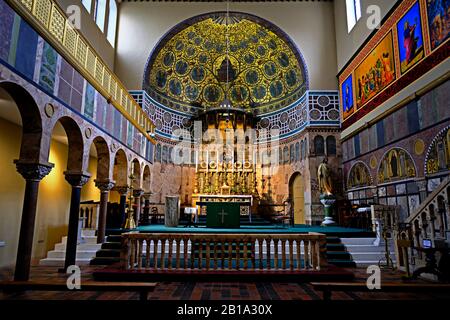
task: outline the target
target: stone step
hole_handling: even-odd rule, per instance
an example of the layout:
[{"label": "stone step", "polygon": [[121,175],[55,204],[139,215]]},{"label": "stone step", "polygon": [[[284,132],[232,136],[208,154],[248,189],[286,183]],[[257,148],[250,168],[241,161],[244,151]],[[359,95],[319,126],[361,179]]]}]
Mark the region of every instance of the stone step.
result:
[{"label": "stone step", "polygon": [[347,246],[348,245],[373,245],[373,244],[376,239],[377,238],[341,238],[341,242]]},{"label": "stone step", "polygon": [[[100,249],[101,248],[101,244],[97,244],[81,244],[77,245],[77,250],[88,251],[95,251]],[[56,244],[54,250],[61,251],[65,251],[66,249],[66,244],[64,243],[58,243],[60,244]]]},{"label": "stone step", "polygon": [[[85,259],[91,258],[95,256],[97,251],[95,250],[87,251],[77,250],[76,254],[76,258]],[[49,251],[47,255],[47,258],[60,258],[64,259],[66,254],[66,251],[64,250],[52,250],[54,251]]]},{"label": "stone step", "polygon": [[[95,236],[82,236],[80,243],[92,244],[96,244],[97,242],[97,237]],[[61,241],[61,243],[67,243],[67,236],[64,236]]]},{"label": "stone step", "polygon": [[[44,266],[64,266],[65,259],[63,258],[46,258],[40,260],[39,265]],[[82,258],[78,259],[77,257],[76,261],[76,265],[89,265],[91,258]]]},{"label": "stone step", "polygon": [[110,265],[114,263],[118,263],[120,260],[120,258],[114,257],[96,257],[92,259],[89,264],[92,265]]},{"label": "stone step", "polygon": [[[346,250],[352,253],[365,252],[384,252],[385,248],[384,246],[364,245],[345,245]],[[393,246],[389,248],[390,252],[393,252],[394,248]]]}]

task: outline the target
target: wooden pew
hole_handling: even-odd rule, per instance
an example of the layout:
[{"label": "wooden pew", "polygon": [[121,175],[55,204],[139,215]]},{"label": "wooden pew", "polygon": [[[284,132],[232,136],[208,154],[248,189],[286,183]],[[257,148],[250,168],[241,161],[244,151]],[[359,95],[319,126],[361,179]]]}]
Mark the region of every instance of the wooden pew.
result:
[{"label": "wooden pew", "polygon": [[450,296],[450,284],[421,283],[382,283],[380,289],[374,289],[372,290],[368,288],[365,282],[359,282],[361,283],[353,282],[312,282],[311,284],[315,290],[323,292],[323,300],[331,300],[332,292],[334,291],[357,292],[399,292],[408,293],[412,292],[431,293],[448,293]]},{"label": "wooden pew", "polygon": [[120,291],[122,292],[135,291],[139,292],[140,300],[147,300],[148,293],[153,291],[157,284],[153,282],[114,282],[92,281],[82,281],[79,289],[70,290],[67,286],[66,282],[33,281],[32,281],[0,281],[0,289],[6,292],[17,292],[30,290],[39,291],[69,291],[73,292],[88,291]]}]

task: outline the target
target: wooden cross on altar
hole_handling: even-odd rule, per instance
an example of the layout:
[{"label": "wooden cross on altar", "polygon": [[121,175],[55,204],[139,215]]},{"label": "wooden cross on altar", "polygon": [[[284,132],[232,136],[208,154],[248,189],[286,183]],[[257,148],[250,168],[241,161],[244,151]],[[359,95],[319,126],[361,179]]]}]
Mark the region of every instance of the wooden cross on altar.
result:
[{"label": "wooden cross on altar", "polygon": [[221,216],[221,223],[224,224],[224,216],[228,215],[228,213],[224,211],[224,209],[222,209],[222,211],[219,213],[217,214]]}]

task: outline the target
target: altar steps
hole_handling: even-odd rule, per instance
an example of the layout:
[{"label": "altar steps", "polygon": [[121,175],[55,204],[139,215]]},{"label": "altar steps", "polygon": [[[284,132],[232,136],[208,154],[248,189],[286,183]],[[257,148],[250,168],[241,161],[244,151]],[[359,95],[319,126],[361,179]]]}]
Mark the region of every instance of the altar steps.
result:
[{"label": "altar steps", "polygon": [[121,238],[120,234],[118,235],[111,234],[106,237],[106,241],[102,244],[100,249],[96,252],[95,257],[90,260],[90,265],[109,265],[120,262],[121,242]]},{"label": "altar steps", "polygon": [[[272,226],[272,223],[266,220],[265,219],[255,215],[253,215],[251,219],[247,216],[241,216],[240,219],[240,225],[257,226]],[[198,220],[196,224],[200,226],[206,225],[206,216],[198,216]],[[186,219],[182,218],[179,222],[180,225],[185,225],[189,223]]]},{"label": "altar steps", "polygon": [[[372,237],[358,238],[349,238],[327,237],[327,255],[328,263],[341,267],[366,267],[370,265],[378,265],[379,262],[384,260],[385,256],[385,246],[383,242],[377,245],[375,243],[376,238]],[[395,262],[395,253],[394,248],[391,244],[389,248],[392,260]]]}]

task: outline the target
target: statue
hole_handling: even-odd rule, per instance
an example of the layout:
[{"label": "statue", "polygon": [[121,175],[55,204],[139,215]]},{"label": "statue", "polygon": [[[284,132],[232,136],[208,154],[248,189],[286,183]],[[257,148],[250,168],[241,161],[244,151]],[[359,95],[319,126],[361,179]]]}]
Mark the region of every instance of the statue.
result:
[{"label": "statue", "polygon": [[322,195],[323,194],[328,195],[332,195],[332,188],[331,171],[327,164],[328,161],[326,157],[319,166],[318,169],[317,174],[319,185],[319,189]]}]

